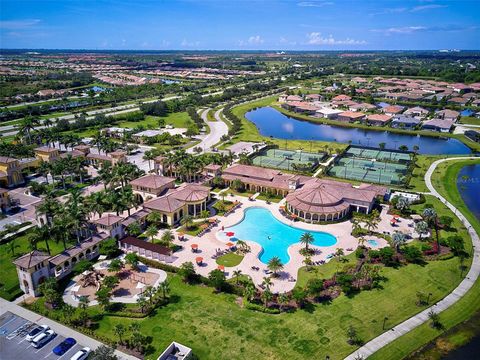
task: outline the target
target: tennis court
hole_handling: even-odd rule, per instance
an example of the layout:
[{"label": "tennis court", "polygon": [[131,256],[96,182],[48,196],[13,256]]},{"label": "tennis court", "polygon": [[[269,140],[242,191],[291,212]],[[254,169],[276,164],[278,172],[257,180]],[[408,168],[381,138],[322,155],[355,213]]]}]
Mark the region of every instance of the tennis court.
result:
[{"label": "tennis court", "polygon": [[409,153],[354,147],[350,147],[342,156],[338,157],[336,161],[328,171],[330,176],[352,180],[371,182],[392,185],[402,184],[407,173],[411,161]]},{"label": "tennis court", "polygon": [[252,159],[254,165],[280,169],[291,169],[293,164],[302,165],[311,164],[312,169],[325,157],[325,153],[313,153],[305,152],[300,150],[296,151],[277,149],[267,149],[262,151]]}]

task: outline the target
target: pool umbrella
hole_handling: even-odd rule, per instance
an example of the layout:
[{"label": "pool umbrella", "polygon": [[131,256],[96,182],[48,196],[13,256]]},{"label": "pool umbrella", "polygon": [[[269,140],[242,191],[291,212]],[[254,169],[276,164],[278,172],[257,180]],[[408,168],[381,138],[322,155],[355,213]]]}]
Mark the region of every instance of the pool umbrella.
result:
[{"label": "pool umbrella", "polygon": [[196,257],[196,262],[197,264],[201,264],[203,261],[203,257]]},{"label": "pool umbrella", "polygon": [[217,269],[221,271],[224,271],[225,269],[224,265],[218,265]]},{"label": "pool umbrella", "polygon": [[137,289],[142,289],[147,285],[141,282],[138,282],[136,286]]},{"label": "pool umbrella", "polygon": [[238,241],[239,239],[235,237],[231,237],[230,240],[233,241]]},{"label": "pool umbrella", "polygon": [[231,247],[235,246],[235,244],[231,242],[228,242],[226,245],[226,246]]},{"label": "pool umbrella", "polygon": [[228,232],[227,231],[226,236],[231,237],[235,235],[235,233],[233,232]]},{"label": "pool umbrella", "polygon": [[194,249],[198,249],[198,244],[191,244],[191,248]]}]

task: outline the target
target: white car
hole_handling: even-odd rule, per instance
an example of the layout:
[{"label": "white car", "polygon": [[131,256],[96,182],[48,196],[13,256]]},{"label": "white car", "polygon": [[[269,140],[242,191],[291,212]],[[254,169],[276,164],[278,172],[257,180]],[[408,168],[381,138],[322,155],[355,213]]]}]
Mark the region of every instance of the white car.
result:
[{"label": "white car", "polygon": [[36,348],[40,348],[56,336],[56,333],[52,330],[47,330],[47,331],[35,337],[32,341],[32,346]]},{"label": "white car", "polygon": [[38,326],[33,329],[27,334],[25,339],[30,342],[35,338],[41,334],[42,334],[51,328],[48,327],[50,326],[44,325],[40,325],[42,326]]},{"label": "white car", "polygon": [[87,347],[84,347],[76,353],[69,359],[72,360],[83,360],[87,358],[91,351],[91,349]]}]

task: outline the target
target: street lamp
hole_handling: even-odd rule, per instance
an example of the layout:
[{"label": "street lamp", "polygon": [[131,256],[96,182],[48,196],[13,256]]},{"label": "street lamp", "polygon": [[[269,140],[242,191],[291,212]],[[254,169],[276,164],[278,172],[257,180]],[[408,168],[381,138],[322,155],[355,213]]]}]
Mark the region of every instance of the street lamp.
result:
[{"label": "street lamp", "polygon": [[428,295],[427,300],[427,304],[429,304],[430,298],[432,295],[431,291]]},{"label": "street lamp", "polygon": [[386,321],[388,320],[388,317],[385,316],[383,322],[382,330],[385,330]]}]

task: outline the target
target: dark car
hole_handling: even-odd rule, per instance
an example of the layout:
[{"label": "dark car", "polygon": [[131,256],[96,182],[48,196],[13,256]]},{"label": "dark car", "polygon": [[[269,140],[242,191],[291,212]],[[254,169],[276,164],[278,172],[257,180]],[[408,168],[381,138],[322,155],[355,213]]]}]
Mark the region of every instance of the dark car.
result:
[{"label": "dark car", "polygon": [[65,340],[58,345],[53,349],[53,353],[60,356],[64,354],[72,347],[76,344],[76,340],[72,338],[66,338]]}]

